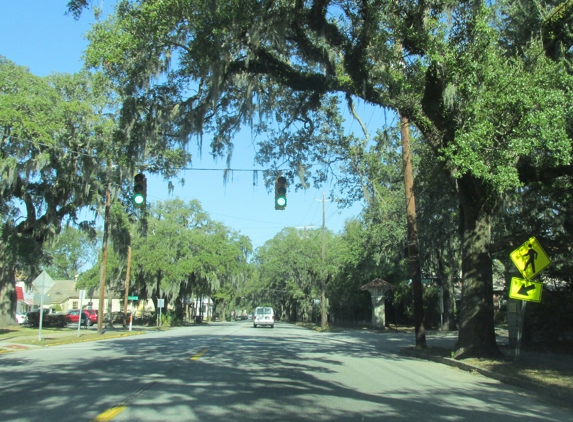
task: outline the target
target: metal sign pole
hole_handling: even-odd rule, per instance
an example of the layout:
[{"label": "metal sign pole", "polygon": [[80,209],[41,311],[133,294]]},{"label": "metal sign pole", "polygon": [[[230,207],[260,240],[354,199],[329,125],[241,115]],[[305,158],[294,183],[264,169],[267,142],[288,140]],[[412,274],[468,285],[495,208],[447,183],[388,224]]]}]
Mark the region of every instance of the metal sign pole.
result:
[{"label": "metal sign pole", "polygon": [[44,294],[45,278],[45,274],[46,273],[42,272],[42,285],[40,302],[39,317],[39,329],[38,340],[40,341],[42,340],[41,336],[43,321],[43,302]]},{"label": "metal sign pole", "polygon": [[521,313],[518,332],[517,335],[517,340],[515,353],[515,357],[516,361],[519,358],[520,352],[522,334],[524,322],[525,312],[527,301],[523,300],[522,302]]},{"label": "metal sign pole", "polygon": [[83,313],[82,307],[83,305],[83,299],[85,295],[85,290],[80,290],[79,293],[79,301],[80,299],[79,307],[78,324],[77,337],[80,337],[81,317]]}]

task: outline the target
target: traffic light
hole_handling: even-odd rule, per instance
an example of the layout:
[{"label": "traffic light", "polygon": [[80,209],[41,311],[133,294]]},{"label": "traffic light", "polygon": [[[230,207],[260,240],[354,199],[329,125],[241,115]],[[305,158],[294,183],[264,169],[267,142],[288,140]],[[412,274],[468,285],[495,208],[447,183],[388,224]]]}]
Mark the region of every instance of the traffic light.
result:
[{"label": "traffic light", "polygon": [[146,178],[143,173],[139,173],[134,176],[134,189],[133,196],[132,200],[135,207],[141,207],[145,206],[146,202]]},{"label": "traffic light", "polygon": [[287,182],[286,177],[280,176],[275,179],[275,210],[285,210],[287,203],[286,192],[287,194]]}]

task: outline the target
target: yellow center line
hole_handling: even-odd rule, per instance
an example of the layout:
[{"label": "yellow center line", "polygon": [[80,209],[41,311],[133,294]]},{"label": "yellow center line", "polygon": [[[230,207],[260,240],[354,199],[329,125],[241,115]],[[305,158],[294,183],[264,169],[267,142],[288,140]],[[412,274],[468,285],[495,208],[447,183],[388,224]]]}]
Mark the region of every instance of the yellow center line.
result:
[{"label": "yellow center line", "polygon": [[93,422],[103,422],[112,420],[113,418],[126,409],[126,406],[117,406],[107,410],[99,415],[94,419],[93,418]]},{"label": "yellow center line", "polygon": [[194,360],[193,361],[197,360],[204,354],[209,350],[209,348],[205,348],[195,355],[190,358],[190,360]]}]

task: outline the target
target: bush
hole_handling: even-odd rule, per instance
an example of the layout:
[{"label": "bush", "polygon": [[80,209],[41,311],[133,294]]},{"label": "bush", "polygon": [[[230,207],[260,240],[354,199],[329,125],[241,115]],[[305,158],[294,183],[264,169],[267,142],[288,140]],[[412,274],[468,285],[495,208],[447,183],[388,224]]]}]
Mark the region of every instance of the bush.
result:
[{"label": "bush", "polygon": [[162,313],[161,316],[160,326],[173,326],[182,325],[182,320],[178,317],[177,316],[175,311],[170,310],[165,313]]},{"label": "bush", "polygon": [[[44,313],[42,320],[42,327],[67,327],[67,322],[65,314],[50,314]],[[29,312],[27,315],[27,325],[34,327],[39,327],[40,318],[39,317],[39,311]]]},{"label": "bush", "polygon": [[539,303],[531,302],[527,304],[525,321],[523,335],[524,344],[541,342],[548,343],[555,343],[573,341],[573,294],[569,291],[553,291],[543,290],[542,302]]}]

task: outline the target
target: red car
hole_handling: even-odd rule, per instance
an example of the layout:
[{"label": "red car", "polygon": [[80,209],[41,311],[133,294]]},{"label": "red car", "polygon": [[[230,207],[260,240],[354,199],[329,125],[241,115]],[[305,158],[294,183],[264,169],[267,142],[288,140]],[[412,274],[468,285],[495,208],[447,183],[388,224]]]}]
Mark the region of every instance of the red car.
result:
[{"label": "red car", "polygon": [[[66,315],[66,319],[68,323],[78,323],[79,316],[80,314],[80,310],[76,309],[71,309],[73,310],[68,311]],[[90,326],[98,323],[97,322],[98,317],[97,310],[83,310],[83,312],[87,317],[89,322],[88,323]]]}]

